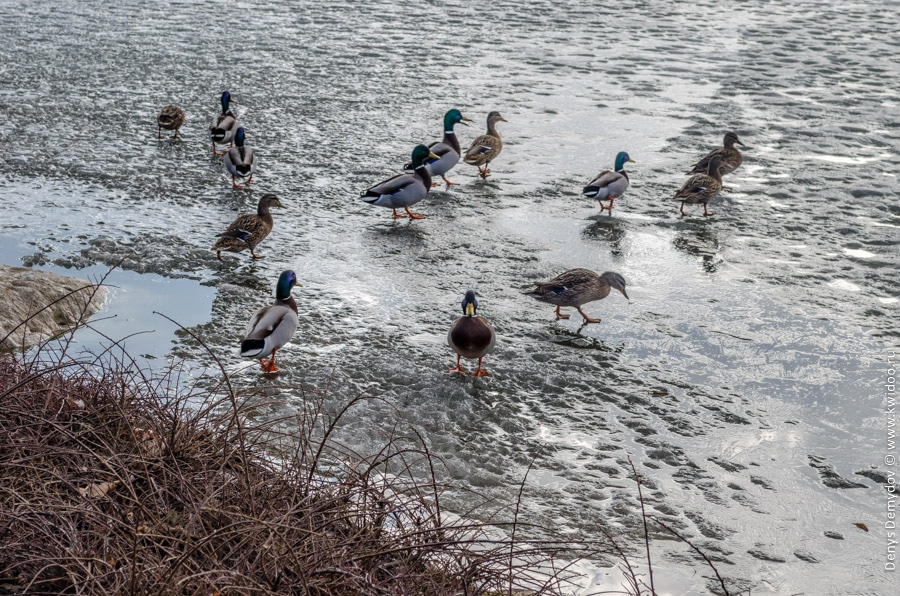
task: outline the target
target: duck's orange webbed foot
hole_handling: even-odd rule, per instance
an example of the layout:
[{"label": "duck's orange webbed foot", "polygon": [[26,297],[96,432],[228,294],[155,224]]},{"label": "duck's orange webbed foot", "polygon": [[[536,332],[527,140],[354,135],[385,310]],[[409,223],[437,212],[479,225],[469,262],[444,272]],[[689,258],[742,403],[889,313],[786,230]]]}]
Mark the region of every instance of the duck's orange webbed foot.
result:
[{"label": "duck's orange webbed foot", "polygon": [[584,319],[585,324],[592,323],[597,323],[601,321],[602,320],[598,318],[594,318],[590,317],[583,312],[580,307],[577,309],[579,313]]},{"label": "duck's orange webbed foot", "polygon": [[275,358],[277,350],[273,350],[271,357],[267,360],[263,359],[259,359],[260,364],[262,368],[263,373],[274,373],[279,372],[275,364]]},{"label": "duck's orange webbed foot", "polygon": [[461,357],[459,354],[457,357],[456,365],[454,368],[448,369],[447,373],[459,373],[464,375],[468,374],[466,370],[461,367],[460,362]]},{"label": "duck's orange webbed foot", "polygon": [[472,376],[477,377],[483,377],[491,375],[488,371],[482,368],[482,358],[479,358],[477,370],[472,373]]}]

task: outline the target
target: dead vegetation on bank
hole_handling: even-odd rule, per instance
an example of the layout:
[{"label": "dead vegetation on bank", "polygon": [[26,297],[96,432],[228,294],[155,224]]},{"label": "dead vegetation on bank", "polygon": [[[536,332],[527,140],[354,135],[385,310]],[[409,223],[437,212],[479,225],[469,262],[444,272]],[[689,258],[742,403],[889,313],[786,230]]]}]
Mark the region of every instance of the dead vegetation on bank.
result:
[{"label": "dead vegetation on bank", "polygon": [[548,556],[573,549],[571,545],[544,543],[539,551],[532,543],[492,539],[482,526],[442,515],[439,505],[442,487],[403,472],[415,463],[435,464],[424,446],[396,439],[373,456],[363,457],[330,439],[342,412],[326,413],[321,399],[311,395],[306,409],[291,420],[252,421],[250,400],[239,401],[232,393],[220,400],[198,401],[198,396],[163,396],[119,370],[75,363],[49,367],[31,367],[9,353],[0,355],[0,592],[108,594],[482,594],[514,586],[536,593],[557,593],[565,581],[564,574],[529,573],[547,567]]},{"label": "dead vegetation on bank", "polygon": [[[572,593],[577,578],[562,561],[598,557],[618,558],[624,579],[622,594],[655,594],[645,515],[646,576],[628,560],[637,551],[621,546],[610,533],[602,543],[517,539],[519,502],[506,509],[508,520],[484,524],[446,514],[441,507],[442,493],[451,488],[438,481],[440,461],[429,453],[427,441],[414,429],[389,439],[377,454],[360,454],[334,438],[343,415],[366,396],[359,396],[337,410],[330,410],[324,395],[301,388],[304,406],[290,418],[270,419],[256,415],[265,408],[261,395],[234,390],[226,373],[217,388],[192,391],[177,383],[146,378],[126,354],[116,358],[111,351],[79,359],[67,357],[68,339],[62,338],[51,350],[0,354],[0,594],[224,594],[387,595],[458,595],[513,596]],[[726,585],[707,558],[724,593]]]}]

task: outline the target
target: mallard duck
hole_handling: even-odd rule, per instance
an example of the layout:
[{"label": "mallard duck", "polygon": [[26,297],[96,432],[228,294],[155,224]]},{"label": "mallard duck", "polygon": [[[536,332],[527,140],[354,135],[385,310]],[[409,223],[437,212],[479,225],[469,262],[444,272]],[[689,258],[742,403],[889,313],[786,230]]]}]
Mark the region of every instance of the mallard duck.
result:
[{"label": "mallard duck", "polygon": [[[626,162],[634,162],[625,151],[618,153],[615,159],[614,171],[606,170],[601,172],[583,189],[582,194],[587,197],[597,199],[602,210],[608,210],[611,216],[614,200],[624,194],[630,183],[628,175],[624,168]],[[604,205],[601,201],[609,199],[609,206]]]},{"label": "mallard duck", "polygon": [[707,211],[707,203],[722,190],[721,168],[723,164],[723,157],[719,155],[713,155],[709,162],[707,174],[693,174],[675,194],[673,198],[681,199],[680,214],[685,217],[683,209],[685,203],[694,204],[702,203],[704,207],[703,216],[709,216],[714,214]]},{"label": "mallard duck", "polygon": [[724,147],[715,149],[709,153],[692,167],[688,174],[699,173],[704,174],[708,172],[709,163],[712,157],[717,155],[722,157],[723,163],[720,172],[722,176],[731,173],[741,165],[742,161],[742,155],[738,149],[733,146],[736,144],[743,145],[739,139],[737,134],[733,132],[727,132],[724,137]]},{"label": "mallard duck", "polygon": [[216,147],[217,144],[231,144],[235,132],[239,126],[237,120],[237,116],[230,109],[230,104],[235,103],[227,90],[222,93],[221,100],[222,112],[214,117],[209,129],[209,136],[212,142],[212,150],[214,155],[221,155],[225,152],[219,152]]},{"label": "mallard duck", "polygon": [[[249,147],[245,147],[245,130],[240,126],[234,133],[234,146],[230,148],[224,157],[223,161],[226,169],[232,175],[233,188],[239,188],[250,183],[256,168],[255,151]],[[241,184],[236,183],[237,178],[247,179]]]},{"label": "mallard duck", "polygon": [[278,197],[273,194],[265,194],[259,199],[257,212],[239,215],[228,227],[224,232],[218,235],[218,239],[211,249],[216,251],[218,260],[222,260],[221,251],[238,252],[249,248],[252,259],[259,259],[264,257],[253,252],[256,246],[269,235],[273,226],[273,219],[270,211],[271,207],[283,207]]},{"label": "mallard duck", "polygon": [[[455,124],[460,123],[467,126],[471,119],[463,116],[459,110],[454,108],[445,113],[443,121],[444,135],[441,141],[432,143],[427,147],[438,158],[428,158],[425,162],[426,167],[432,176],[441,176],[445,183],[447,188],[455,184],[446,178],[445,174],[458,163],[461,153],[461,148],[454,130]],[[438,185],[434,181],[433,186]]]},{"label": "mallard duck", "polygon": [[605,298],[610,292],[611,287],[617,289],[628,299],[625,289],[626,283],[623,277],[618,273],[608,272],[599,275],[592,271],[582,268],[577,268],[563,273],[546,282],[538,283],[535,288],[525,294],[541,301],[556,305],[556,319],[568,319],[569,315],[560,313],[560,307],[575,307],[584,319],[584,323],[598,323],[600,319],[591,318],[581,310],[581,306],[587,303]]},{"label": "mallard duck", "polygon": [[161,130],[163,129],[176,131],[173,138],[179,138],[179,128],[185,123],[185,113],[183,109],[176,105],[167,105],[161,109],[157,117],[158,131],[158,138],[161,138]]},{"label": "mallard duck", "polygon": [[495,342],[495,333],[489,322],[484,317],[476,316],[478,305],[474,291],[468,289],[461,304],[464,316],[458,318],[453,324],[448,334],[448,344],[457,354],[456,366],[448,371],[464,374],[468,373],[460,366],[460,360],[463,356],[468,359],[478,359],[478,365],[476,371],[471,374],[477,377],[488,376],[489,372],[482,368],[483,357],[493,349]]},{"label": "mallard duck", "polygon": [[362,192],[360,196],[361,200],[374,205],[392,208],[394,218],[407,217],[397,212],[397,208],[403,208],[411,219],[423,219],[424,216],[410,211],[409,207],[423,199],[428,193],[431,187],[431,176],[423,162],[428,158],[439,158],[424,145],[418,145],[413,150],[411,156],[411,166],[415,172],[411,174],[405,173],[394,176],[377,184]]},{"label": "mallard duck", "polygon": [[298,326],[297,304],[291,295],[291,290],[297,283],[296,274],[288,269],[281,274],[276,285],[276,298],[274,303],[258,310],[251,320],[240,347],[242,357],[258,359],[265,373],[278,372],[275,363],[276,352],[290,340]]},{"label": "mallard duck", "polygon": [[491,173],[488,167],[490,162],[501,152],[503,145],[502,141],[496,130],[495,125],[498,121],[507,122],[498,111],[493,111],[488,114],[487,121],[487,133],[478,137],[472,142],[463,159],[465,163],[478,167],[480,176],[484,179]]}]

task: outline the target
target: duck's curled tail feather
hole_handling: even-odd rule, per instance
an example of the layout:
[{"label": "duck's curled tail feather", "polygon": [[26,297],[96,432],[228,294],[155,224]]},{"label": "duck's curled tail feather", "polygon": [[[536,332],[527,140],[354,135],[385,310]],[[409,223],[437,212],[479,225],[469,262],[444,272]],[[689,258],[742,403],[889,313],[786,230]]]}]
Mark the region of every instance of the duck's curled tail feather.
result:
[{"label": "duck's curled tail feather", "polygon": [[262,353],[265,348],[265,341],[262,339],[244,339],[241,344],[241,356],[249,358],[254,357]]}]

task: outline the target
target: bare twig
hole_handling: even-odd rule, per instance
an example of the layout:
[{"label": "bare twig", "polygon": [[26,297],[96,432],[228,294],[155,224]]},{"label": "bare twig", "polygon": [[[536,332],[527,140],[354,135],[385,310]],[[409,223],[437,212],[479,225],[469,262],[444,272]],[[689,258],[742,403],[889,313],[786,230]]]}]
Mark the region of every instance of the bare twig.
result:
[{"label": "bare twig", "polygon": [[642,482],[640,477],[630,456],[628,456],[628,461],[632,471],[636,483],[641,509],[641,515],[644,533],[644,540],[647,558],[647,563],[648,573],[650,580],[650,586],[651,594],[655,596],[656,594],[654,583],[649,534],[645,504],[642,494]]},{"label": "bare twig", "polygon": [[701,556],[714,573],[723,591],[724,596],[730,596],[724,580],[719,573],[716,567],[704,552],[692,543],[673,528],[658,518],[654,517],[653,521],[668,531],[686,544],[699,555]]}]

